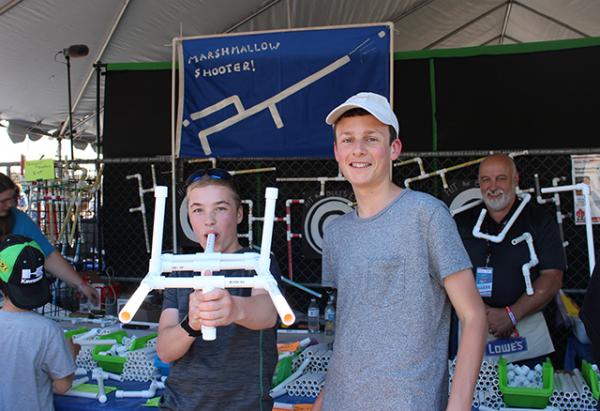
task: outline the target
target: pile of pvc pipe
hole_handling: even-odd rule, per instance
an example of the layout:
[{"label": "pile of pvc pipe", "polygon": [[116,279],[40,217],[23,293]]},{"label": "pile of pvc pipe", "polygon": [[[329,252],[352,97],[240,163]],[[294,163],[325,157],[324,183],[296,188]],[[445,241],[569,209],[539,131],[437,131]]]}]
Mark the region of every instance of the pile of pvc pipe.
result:
[{"label": "pile of pvc pipe", "polygon": [[99,355],[112,356],[117,356],[126,357],[129,350],[132,346],[136,339],[135,335],[134,337],[123,337],[120,343],[117,342],[111,345],[111,346],[108,350],[100,352]]},{"label": "pile of pvc pipe", "polygon": [[292,396],[300,396],[316,398],[319,394],[325,382],[326,372],[309,372],[302,375],[286,386],[287,393]]},{"label": "pile of pvc pipe", "polygon": [[123,374],[122,373],[124,380],[130,380],[142,382],[151,381],[161,374],[154,364],[154,359],[156,355],[156,350],[154,346],[148,347],[128,352],[127,356],[127,360],[124,365]]},{"label": "pile of pvc pipe", "polygon": [[310,362],[310,359],[305,359],[304,361],[294,372],[278,385],[271,390],[269,394],[272,398],[279,397],[287,392],[287,385],[290,384],[302,375],[307,368]]},{"label": "pile of pvc pipe", "polygon": [[292,369],[293,373],[270,392],[271,397],[275,398],[286,393],[296,396],[302,396],[317,397],[324,383],[328,366],[332,353],[327,344],[318,344],[307,347],[292,360]]},{"label": "pile of pvc pipe", "polygon": [[531,370],[527,365],[519,366],[512,364],[507,364],[507,385],[511,387],[537,388],[538,389],[543,388],[542,375],[542,367],[539,363]]},{"label": "pile of pvc pipe", "polygon": [[[98,366],[92,356],[92,352],[97,345],[107,345],[115,343],[117,342],[114,340],[102,340],[97,337],[111,333],[113,330],[97,328],[94,328],[85,333],[73,336],[73,343],[81,346],[81,347],[76,359],[76,366],[90,371]],[[113,344],[111,350],[116,349]],[[103,352],[102,354],[107,354],[107,352]]]},{"label": "pile of pvc pipe", "polygon": [[78,368],[82,368],[88,371],[92,370],[98,366],[96,362],[93,360],[92,355],[93,346],[82,346],[76,358],[76,365]]},{"label": "pile of pvc pipe", "polygon": [[555,372],[554,377],[554,391],[550,399],[550,405],[565,411],[591,411],[596,410],[597,402],[593,397],[592,393],[585,381],[579,369],[576,369],[572,372]]},{"label": "pile of pvc pipe", "polygon": [[94,370],[98,366],[92,356],[92,352],[97,345],[110,345],[110,349],[98,353],[105,356],[116,356],[126,358],[123,371],[123,379],[143,382],[153,380],[159,373],[158,369],[154,366],[154,358],[156,351],[156,338],[149,340],[146,344],[146,348],[132,351],[130,351],[137,337],[123,337],[120,344],[115,340],[106,339],[102,340],[97,337],[108,334],[115,330],[109,329],[93,328],[88,332],[73,336],[73,342],[80,345],[81,348],[76,359],[76,363],[77,367],[90,371]]},{"label": "pile of pvc pipe", "polygon": [[[111,347],[107,350],[99,353],[101,355],[110,356],[114,356],[127,357],[129,352],[133,349],[134,344],[136,341],[137,337],[133,336],[134,337],[123,337],[120,344],[117,342],[111,343]],[[146,343],[146,346],[150,346],[154,347],[156,345],[155,340],[157,339],[152,339]]]},{"label": "pile of pvc pipe", "polygon": [[[478,407],[482,406],[494,409],[498,409],[504,405],[502,396],[499,390],[499,385],[497,364],[492,361],[483,360],[481,364],[480,371],[473,395],[473,406]],[[454,375],[456,364],[456,358],[452,361],[449,361],[449,390],[451,389],[452,381]]]},{"label": "pile of pvc pipe", "polygon": [[310,359],[310,362],[307,368],[307,372],[327,372],[332,353],[327,344],[316,344],[318,345],[307,346],[299,355],[295,357],[292,363],[292,370],[295,371],[306,359]]},{"label": "pile of pvc pipe", "polygon": [[92,352],[95,347],[95,345],[101,341],[97,337],[110,333],[113,330],[98,328],[92,328],[92,329],[82,334],[75,335],[72,339],[74,344],[80,345],[81,347],[76,358],[76,366],[85,370],[90,371],[98,366],[92,357]]}]

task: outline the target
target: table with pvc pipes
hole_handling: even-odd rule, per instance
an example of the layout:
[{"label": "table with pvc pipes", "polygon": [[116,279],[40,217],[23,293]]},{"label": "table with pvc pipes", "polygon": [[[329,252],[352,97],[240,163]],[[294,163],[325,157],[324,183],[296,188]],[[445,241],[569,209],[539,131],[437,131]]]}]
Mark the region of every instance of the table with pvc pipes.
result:
[{"label": "table with pvc pipes", "polygon": [[[54,407],[56,411],[103,410],[130,410],[147,411],[151,408],[145,405],[149,398],[116,398],[116,390],[107,394],[107,401],[101,404],[97,399],[76,397],[54,394]],[[140,391],[147,390],[151,382],[122,381],[114,381],[109,379],[105,381],[105,387],[115,387],[119,390],[132,391]],[[95,385],[95,380],[91,379],[91,372],[89,372],[90,381],[87,382]],[[160,396],[164,390],[157,390],[155,396]]]},{"label": "table with pvc pipes", "polygon": [[[54,406],[56,411],[78,411],[83,409],[91,411],[98,410],[129,410],[148,411],[149,407],[145,406],[147,399],[143,398],[116,398],[114,392],[107,395],[107,402],[101,403],[93,399],[70,397],[54,394]],[[293,404],[312,404],[315,398],[292,396],[286,394],[274,399],[276,407],[273,409],[293,409]],[[128,390],[145,390],[150,383],[106,381],[108,386],[114,386],[119,389]],[[474,406],[471,411],[479,411]],[[162,390],[157,392],[157,395],[162,394]]]},{"label": "table with pvc pipes", "polygon": [[[278,333],[277,343],[286,343],[299,342],[309,338],[312,341],[308,344],[308,348],[316,348],[322,346],[329,346],[333,343],[334,337],[328,336],[321,332],[315,333],[310,333],[306,330],[280,329]],[[302,404],[312,404],[315,400],[314,396],[293,395],[289,394],[297,390],[293,389],[289,391],[288,387],[282,390],[275,388],[271,390],[274,402],[274,411],[293,410],[295,405]],[[298,371],[301,376],[305,371],[310,375],[312,371],[306,371],[311,368],[310,366],[304,371]],[[301,364],[298,368],[300,370],[304,369],[305,364]],[[298,377],[293,374],[289,377],[293,380]],[[319,353],[314,353],[311,357],[318,357]],[[473,407],[471,411],[478,411],[477,407]],[[285,385],[285,381],[280,384]]]}]

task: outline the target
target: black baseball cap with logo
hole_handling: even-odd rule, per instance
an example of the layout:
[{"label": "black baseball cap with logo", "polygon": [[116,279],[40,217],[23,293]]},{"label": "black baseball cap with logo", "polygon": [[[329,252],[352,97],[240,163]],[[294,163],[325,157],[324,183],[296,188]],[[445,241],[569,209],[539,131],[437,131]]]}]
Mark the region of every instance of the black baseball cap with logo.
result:
[{"label": "black baseball cap with logo", "polygon": [[43,306],[51,300],[50,285],[45,273],[44,266],[45,259],[44,254],[39,245],[30,238],[12,234],[5,237],[0,246],[0,281],[5,283],[3,289],[7,292],[9,300],[17,307],[23,309],[33,309]]}]

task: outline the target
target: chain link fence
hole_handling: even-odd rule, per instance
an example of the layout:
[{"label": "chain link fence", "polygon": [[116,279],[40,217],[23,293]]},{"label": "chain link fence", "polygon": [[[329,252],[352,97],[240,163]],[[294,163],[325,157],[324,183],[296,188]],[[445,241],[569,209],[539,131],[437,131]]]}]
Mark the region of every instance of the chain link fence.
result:
[{"label": "chain link fence", "polygon": [[[324,226],[331,219],[351,209],[355,200],[350,186],[339,174],[335,160],[295,159],[268,159],[254,160],[224,159],[210,163],[205,160],[178,160],[175,167],[177,252],[196,252],[198,248],[188,224],[179,222],[184,194],[182,188],[184,178],[198,168],[217,166],[233,172],[243,201],[244,218],[238,229],[241,244],[260,246],[265,187],[272,186],[279,188],[272,249],[283,276],[321,292],[320,282],[321,274],[320,248]],[[172,166],[169,157],[142,159],[112,159],[103,161],[103,178],[100,201],[93,205],[80,223],[81,237],[88,239],[80,244],[80,260],[93,261],[92,267],[122,281],[136,281],[146,274],[151,245],[154,205],[153,184],[171,186]],[[478,160],[488,152],[466,152],[462,153],[423,153],[405,154],[394,163],[393,180],[404,188],[406,179],[447,168],[442,178],[438,175],[410,182],[410,188],[432,194],[449,204],[466,190],[477,189]],[[568,268],[564,278],[563,288],[579,303],[589,280],[588,255],[584,225],[575,225],[573,216],[574,196],[570,191],[560,195],[560,212],[565,216],[562,224]],[[536,173],[541,187],[551,186],[554,178],[562,185],[573,183],[570,152],[539,152],[514,157],[520,173],[520,189],[530,191],[535,202]],[[171,195],[169,190],[164,227],[163,252],[174,251]],[[300,313],[305,313],[311,296],[294,287],[286,287],[287,297],[292,307]],[[555,337],[562,352],[569,329],[560,329]],[[76,244],[58,242],[65,255],[74,255]],[[14,172],[15,163],[0,165],[0,170]],[[553,213],[558,212],[553,202],[543,205]],[[598,239],[598,226],[593,227],[594,236]],[[326,297],[319,302],[324,309]]]},{"label": "chain link fence", "polygon": [[90,162],[82,164],[74,163],[66,164],[55,162],[55,179],[48,180],[26,181],[21,172],[20,163],[0,163],[0,171],[9,176],[16,182],[19,189],[19,195],[17,199],[17,207],[27,214],[37,224],[48,239],[61,253],[61,254],[79,270],[97,270],[99,266],[100,246],[99,226],[97,222],[97,206],[99,197],[100,181],[95,164]]}]

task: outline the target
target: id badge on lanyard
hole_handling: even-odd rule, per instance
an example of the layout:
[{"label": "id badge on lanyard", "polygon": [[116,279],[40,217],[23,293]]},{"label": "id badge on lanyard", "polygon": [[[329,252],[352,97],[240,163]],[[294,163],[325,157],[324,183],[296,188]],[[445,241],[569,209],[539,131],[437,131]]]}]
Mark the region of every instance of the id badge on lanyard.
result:
[{"label": "id badge on lanyard", "polygon": [[493,281],[493,267],[476,267],[476,285],[481,297],[492,297]]}]

